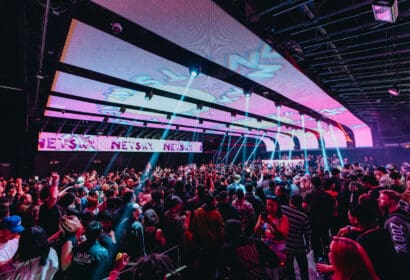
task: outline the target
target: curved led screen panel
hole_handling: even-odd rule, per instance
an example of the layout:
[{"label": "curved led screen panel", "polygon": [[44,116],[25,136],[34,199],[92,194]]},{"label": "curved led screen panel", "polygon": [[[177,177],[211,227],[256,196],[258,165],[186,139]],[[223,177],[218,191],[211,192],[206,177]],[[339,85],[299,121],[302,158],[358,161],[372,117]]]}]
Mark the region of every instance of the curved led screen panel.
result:
[{"label": "curved led screen panel", "polygon": [[277,138],[274,138],[278,141],[280,150],[294,150],[294,146],[295,146],[293,141],[292,141],[291,137],[286,135],[281,134],[275,137]]},{"label": "curved led screen panel", "polygon": [[[136,110],[127,108],[126,113],[121,113],[119,109],[121,105],[131,105],[148,109],[157,110],[167,113],[176,114],[214,120],[219,120],[233,123],[232,128],[235,128],[234,124],[245,125],[255,129],[273,129],[277,127],[276,123],[264,121],[259,122],[255,119],[240,115],[233,118],[229,112],[207,107],[202,107],[199,111],[197,104],[184,101],[182,96],[179,100],[155,95],[149,101],[145,97],[145,92],[115,87],[115,86],[103,83],[62,72],[56,72],[52,88],[52,91],[69,95],[75,97],[85,98],[89,100],[106,101],[117,104],[119,106],[112,106],[100,104],[90,105],[83,104],[80,108],[78,104],[73,107],[69,100],[59,99],[59,103],[54,99],[49,99],[47,106],[51,108],[65,109],[72,108],[79,108],[84,111],[88,110],[87,106],[91,106],[92,114],[100,114],[125,117],[135,117],[128,114]],[[160,114],[138,110],[142,114],[147,114],[150,116],[159,116],[166,117],[166,114]],[[215,128],[226,130],[225,125],[221,124],[216,124]],[[123,124],[127,124],[126,120],[119,121]],[[246,131],[246,128],[236,127],[241,130]],[[174,119],[179,118],[174,116]]]},{"label": "curved led screen panel", "polygon": [[[125,80],[163,90],[182,96],[187,96],[195,99],[225,106],[243,111],[247,111],[276,120],[278,115],[275,103],[267,99],[253,94],[247,102],[241,89],[217,79],[201,74],[194,79],[190,78],[187,68],[129,44],[96,29],[77,21],[73,20],[62,56],[61,61]],[[137,104],[136,94],[128,89],[112,86],[108,91],[102,93],[107,101],[120,101],[132,104]],[[62,74],[58,73],[53,84],[53,91],[73,92],[73,86],[78,95],[89,90],[90,85],[84,81],[79,84],[73,84],[69,77],[63,76],[65,81],[58,80]],[[282,105],[280,118],[282,123],[297,123],[298,118],[297,112]],[[112,58],[116,58],[113,64]]]},{"label": "curved led screen panel", "polygon": [[[94,28],[74,20],[70,28],[61,61],[125,80],[172,92],[177,95],[183,100],[181,96],[185,96],[237,109],[244,112],[248,111],[275,120],[279,119],[281,124],[300,124],[300,116],[296,111],[282,105],[279,110],[272,101],[254,94],[249,98],[245,98],[242,90],[227,83],[202,74],[194,79],[190,78],[187,68],[140,49]],[[58,72],[54,80],[52,90],[79,96],[87,96],[95,99],[137,106],[141,101],[144,105],[148,104],[142,99],[143,93],[100,83],[62,72]],[[249,125],[254,128],[275,129],[277,125],[264,121],[257,124],[257,120],[238,116],[234,121],[228,113],[209,116],[209,112],[203,111],[198,113],[198,117],[217,119],[226,122],[240,123]],[[175,109],[167,103],[160,102],[155,105],[164,110]],[[305,122],[307,128],[311,127],[316,129],[316,123],[307,118]],[[182,106],[182,108],[192,109],[193,103],[189,106]],[[291,132],[282,126],[282,131]],[[216,109],[210,109],[211,113],[216,112]],[[136,97],[139,93],[140,97]]]},{"label": "curved led screen panel", "polygon": [[315,135],[311,133],[308,132],[304,133],[303,131],[297,130],[294,132],[295,137],[298,137],[300,145],[300,149],[318,149],[319,147],[319,143]]},{"label": "curved led screen panel", "polygon": [[351,128],[354,134],[357,147],[373,146],[370,128],[339,103],[329,96],[319,87],[258,37],[238,22],[210,0],[195,1],[183,0],[165,1],[161,0],[143,1],[126,1],[92,0],[96,3],[177,44],[199,55],[234,71],[254,81],[272,89],[289,98]]},{"label": "curved led screen panel", "polygon": [[[324,140],[325,146],[327,148],[345,148],[346,146],[346,141],[343,141],[344,134],[338,129],[333,127],[332,129],[331,129],[327,127],[323,129],[323,132],[322,136]],[[324,125],[323,123],[322,126]]]}]

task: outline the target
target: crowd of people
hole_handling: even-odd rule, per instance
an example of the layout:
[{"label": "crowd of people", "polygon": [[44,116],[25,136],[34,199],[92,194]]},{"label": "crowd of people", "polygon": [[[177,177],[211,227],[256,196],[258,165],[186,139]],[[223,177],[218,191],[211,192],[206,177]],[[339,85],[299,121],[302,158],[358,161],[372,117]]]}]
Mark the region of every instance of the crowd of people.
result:
[{"label": "crowd of people", "polygon": [[145,170],[139,172],[131,168],[99,175],[95,170],[79,173],[62,174],[52,173],[48,178],[0,178],[0,279],[262,279],[410,279],[410,164],[375,166],[366,159],[366,164],[350,164],[345,160],[343,167],[321,168],[320,160],[311,160],[301,166],[265,165],[258,161],[236,165],[215,164],[183,165],[174,169],[148,166]]}]

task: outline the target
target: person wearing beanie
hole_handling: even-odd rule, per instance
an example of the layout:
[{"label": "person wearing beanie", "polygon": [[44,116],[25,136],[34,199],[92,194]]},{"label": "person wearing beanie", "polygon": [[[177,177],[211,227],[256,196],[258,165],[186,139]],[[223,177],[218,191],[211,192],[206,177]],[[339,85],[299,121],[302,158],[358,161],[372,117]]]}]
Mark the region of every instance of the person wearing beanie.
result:
[{"label": "person wearing beanie", "polygon": [[[51,248],[48,242],[46,233],[40,226],[33,226],[22,231],[20,236],[18,248],[11,261],[4,265],[0,269],[0,278],[3,280],[28,279],[53,279],[58,269],[58,259],[57,254],[53,248]],[[21,229],[21,223],[14,223],[20,219],[10,216],[13,217],[11,223],[14,229],[17,228]]]}]

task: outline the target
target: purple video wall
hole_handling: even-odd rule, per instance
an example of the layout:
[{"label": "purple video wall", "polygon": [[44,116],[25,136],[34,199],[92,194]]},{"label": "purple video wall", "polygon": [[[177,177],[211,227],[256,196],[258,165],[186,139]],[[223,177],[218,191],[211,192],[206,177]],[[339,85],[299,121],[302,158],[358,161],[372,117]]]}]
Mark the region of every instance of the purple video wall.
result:
[{"label": "purple video wall", "polygon": [[[132,121],[110,118],[109,122],[140,126],[146,121],[169,123],[169,128],[175,129],[176,125],[185,125],[205,129],[227,130],[231,133],[247,134],[248,130],[234,124],[239,124],[248,126],[255,130],[268,129],[275,131],[264,134],[266,138],[276,138],[282,151],[295,148],[290,135],[298,137],[301,147],[305,149],[318,149],[318,141],[315,135],[286,127],[286,124],[304,125],[319,132],[323,136],[326,148],[339,147],[346,147],[346,135],[339,127],[332,127],[318,123],[310,117],[303,117],[296,111],[285,106],[276,107],[274,102],[255,94],[246,99],[241,89],[217,79],[201,74],[195,79],[190,78],[188,71],[185,67],[133,46],[121,40],[73,19],[60,61],[140,84],[168,91],[180,97],[180,100],[153,95],[151,100],[145,100],[145,93],[98,82],[63,72],[57,72],[51,90],[71,95],[84,97],[94,100],[109,101],[119,106],[107,106],[50,95],[47,107],[71,111],[67,113],[47,109],[45,115],[53,117],[86,119],[98,121],[102,121],[101,117],[84,116],[80,113],[85,112],[110,116],[124,116]],[[161,35],[177,44],[270,88],[351,128],[354,134],[357,147],[372,146],[371,130],[345,108],[330,97],[322,90],[266,44],[223,11],[211,1],[194,1],[194,3],[178,0],[176,1],[94,1]],[[274,122],[264,121],[260,122],[245,115],[233,117],[227,112],[206,107],[199,110],[196,104],[183,101],[186,96],[263,116],[279,121],[283,125],[279,126]],[[169,121],[167,115],[141,110],[128,110],[122,114],[120,108],[122,104],[130,104],[136,106],[189,116],[195,116],[208,120],[200,124],[194,119],[173,116]],[[232,123],[229,128],[212,120],[219,120]],[[160,124],[148,124],[148,126],[160,126]]]}]

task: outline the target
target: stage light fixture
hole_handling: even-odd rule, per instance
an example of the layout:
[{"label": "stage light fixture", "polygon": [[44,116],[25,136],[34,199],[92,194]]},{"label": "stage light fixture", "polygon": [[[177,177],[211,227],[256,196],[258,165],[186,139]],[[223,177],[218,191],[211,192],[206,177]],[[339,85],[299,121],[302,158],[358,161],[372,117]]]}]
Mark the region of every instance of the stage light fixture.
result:
[{"label": "stage light fixture", "polygon": [[40,72],[35,75],[35,76],[38,80],[42,80],[45,79],[45,76],[41,73]]},{"label": "stage light fixture", "polygon": [[145,96],[145,100],[149,101],[150,100],[151,100],[154,94],[153,90],[152,89],[148,91],[146,91]]},{"label": "stage light fixture", "polygon": [[374,13],[375,20],[393,23],[395,22],[399,14],[397,0],[376,0],[372,5],[373,15]]},{"label": "stage light fixture", "polygon": [[393,88],[388,89],[388,93],[393,96],[399,96],[400,92],[398,88],[395,86],[391,87]]},{"label": "stage light fixture", "polygon": [[125,105],[122,105],[119,111],[120,111],[121,114],[124,114],[126,110],[126,109]]},{"label": "stage light fixture", "polygon": [[231,117],[234,118],[237,116],[236,112],[231,112]]},{"label": "stage light fixture", "polygon": [[191,65],[189,68],[189,72],[191,76],[191,77],[195,78],[196,77],[200,74],[200,66],[198,65]]},{"label": "stage light fixture", "polygon": [[260,123],[262,122],[262,119],[261,118],[257,118],[257,122]]},{"label": "stage light fixture", "polygon": [[108,118],[109,120],[108,116],[106,116],[103,118],[103,122],[108,122]]},{"label": "stage light fixture", "polygon": [[203,120],[201,119],[199,119],[199,125],[202,125],[203,124]]},{"label": "stage light fixture", "polygon": [[226,124],[226,128],[230,128],[230,124]]},{"label": "stage light fixture", "polygon": [[203,105],[200,101],[200,103],[197,103],[197,110],[200,111],[203,109]]},{"label": "stage light fixture", "polygon": [[166,117],[167,120],[171,120],[171,115],[169,114],[167,114]]},{"label": "stage light fixture", "polygon": [[146,127],[147,126],[147,122],[143,122],[143,126]]},{"label": "stage light fixture", "polygon": [[245,96],[246,97],[250,97],[252,92],[252,88],[246,87],[248,88],[243,88],[243,93]]}]

